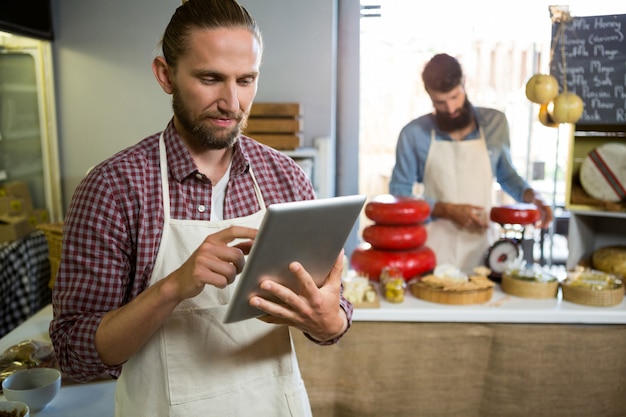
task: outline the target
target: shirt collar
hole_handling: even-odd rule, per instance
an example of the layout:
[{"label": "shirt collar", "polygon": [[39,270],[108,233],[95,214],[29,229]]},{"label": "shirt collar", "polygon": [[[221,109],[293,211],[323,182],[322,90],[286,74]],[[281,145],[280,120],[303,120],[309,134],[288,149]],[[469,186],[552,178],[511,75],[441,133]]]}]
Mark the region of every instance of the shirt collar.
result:
[{"label": "shirt collar", "polygon": [[[188,177],[193,176],[198,172],[197,168],[187,148],[175,128],[172,119],[168,124],[163,133],[167,154],[167,161],[170,173],[177,182],[181,182]],[[230,174],[232,178],[241,175],[247,171],[249,167],[249,162],[244,150],[241,145],[241,140],[237,140],[234,146],[234,151]]]}]

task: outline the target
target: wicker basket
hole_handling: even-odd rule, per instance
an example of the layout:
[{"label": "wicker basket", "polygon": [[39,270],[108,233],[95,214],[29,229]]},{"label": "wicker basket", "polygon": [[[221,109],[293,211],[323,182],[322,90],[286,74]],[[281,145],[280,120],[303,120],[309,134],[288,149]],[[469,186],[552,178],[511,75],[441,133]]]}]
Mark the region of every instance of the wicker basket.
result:
[{"label": "wicker basket", "polygon": [[49,288],[53,287],[57,272],[61,261],[63,222],[51,223],[38,225],[37,228],[45,234],[48,245],[48,257],[51,269],[50,272]]},{"label": "wicker basket", "polygon": [[624,285],[614,289],[597,290],[581,287],[572,286],[565,284],[561,285],[564,300],[579,304],[591,306],[600,306],[600,307],[617,305],[621,303],[624,297]]},{"label": "wicker basket", "polygon": [[503,291],[508,294],[524,298],[536,298],[538,299],[553,298],[557,297],[559,282],[556,280],[547,282],[516,279],[511,277],[506,273],[502,275],[501,286]]},{"label": "wicker basket", "polygon": [[416,297],[423,300],[442,304],[461,305],[478,304],[487,302],[493,297],[493,287],[483,289],[464,291],[446,291],[430,287],[418,281],[409,284],[409,288],[412,294]]}]

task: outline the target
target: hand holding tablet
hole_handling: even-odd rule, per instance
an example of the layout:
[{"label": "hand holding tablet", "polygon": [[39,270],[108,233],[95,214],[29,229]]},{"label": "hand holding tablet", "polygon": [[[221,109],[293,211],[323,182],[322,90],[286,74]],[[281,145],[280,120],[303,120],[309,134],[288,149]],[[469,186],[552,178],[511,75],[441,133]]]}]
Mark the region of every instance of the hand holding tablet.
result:
[{"label": "hand holding tablet", "polygon": [[354,195],[322,199],[275,204],[269,206],[243,270],[235,283],[236,287],[224,319],[224,323],[231,323],[264,315],[264,312],[249,305],[249,300],[254,294],[266,298],[270,297],[260,289],[259,284],[263,278],[272,277],[276,282],[297,291],[297,280],[289,269],[289,264],[294,261],[299,261],[315,281],[318,286],[322,285],[347,239],[367,198],[362,195]]}]

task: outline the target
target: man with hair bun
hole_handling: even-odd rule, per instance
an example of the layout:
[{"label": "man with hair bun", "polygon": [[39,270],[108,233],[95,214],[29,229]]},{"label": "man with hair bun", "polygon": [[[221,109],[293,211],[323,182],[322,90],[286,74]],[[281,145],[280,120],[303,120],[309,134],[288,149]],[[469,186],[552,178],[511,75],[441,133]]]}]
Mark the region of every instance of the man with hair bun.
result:
[{"label": "man with hair bun", "polygon": [[163,131],[146,138],[97,165],[78,185],[65,220],[62,260],[53,291],[53,318],[49,331],[62,372],[82,382],[107,373],[116,378],[115,416],[122,417],[208,416],[309,417],[311,410],[290,337],[290,327],[305,334],[314,344],[334,345],[351,326],[352,306],[341,294],[342,252],[322,287],[318,288],[307,271],[295,260],[289,268],[301,285],[297,293],[268,278],[260,284],[279,303],[255,295],[249,303],[268,314],[262,317],[224,325],[223,319],[237,278],[268,205],[314,198],[313,186],[292,158],[242,135],[257,89],[263,46],[260,30],[248,12],[234,0],[188,0],[176,9],[162,37],[162,54],[153,60],[152,70],[163,92],[172,96],[173,117]]}]

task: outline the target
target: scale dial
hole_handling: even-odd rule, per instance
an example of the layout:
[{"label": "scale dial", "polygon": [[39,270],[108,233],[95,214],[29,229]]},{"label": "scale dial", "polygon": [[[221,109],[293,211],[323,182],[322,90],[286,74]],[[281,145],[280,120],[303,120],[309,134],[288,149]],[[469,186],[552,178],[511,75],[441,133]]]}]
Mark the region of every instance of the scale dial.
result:
[{"label": "scale dial", "polygon": [[486,260],[486,266],[492,271],[492,275],[496,277],[500,277],[506,269],[509,264],[519,258],[521,254],[521,251],[518,243],[510,239],[500,239],[493,244],[487,253]]}]

